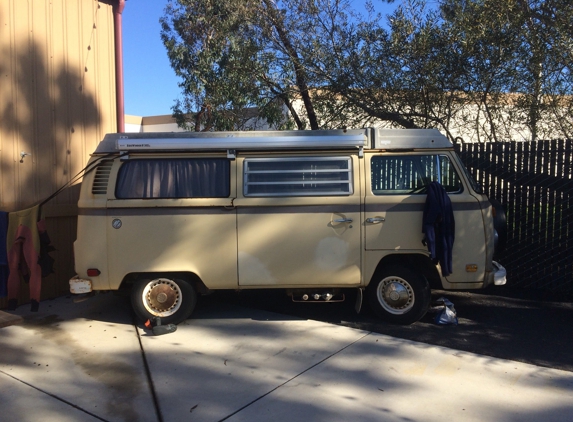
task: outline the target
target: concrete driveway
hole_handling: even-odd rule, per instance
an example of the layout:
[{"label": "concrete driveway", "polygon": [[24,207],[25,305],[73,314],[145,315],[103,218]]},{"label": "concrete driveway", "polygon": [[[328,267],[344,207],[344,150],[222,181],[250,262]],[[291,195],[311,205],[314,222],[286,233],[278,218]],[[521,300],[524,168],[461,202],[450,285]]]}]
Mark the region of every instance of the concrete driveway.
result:
[{"label": "concrete driveway", "polygon": [[244,291],[239,294],[225,293],[209,296],[206,300],[234,304],[310,319],[337,324],[396,337],[509,360],[513,360],[556,369],[562,369],[573,372],[573,297],[560,294],[541,293],[530,290],[493,287],[485,291],[454,292],[450,291],[433,291],[432,298],[446,297],[454,303],[459,321],[458,325],[441,326],[434,323],[435,314],[429,313],[417,323],[407,326],[389,324],[376,317],[365,306],[358,316],[354,308],[354,299],[350,294],[345,302],[324,304],[294,303],[281,291]]},{"label": "concrete driveway", "polygon": [[573,413],[573,373],[397,338],[367,330],[276,313],[214,300],[203,301],[191,319],[180,325],[175,333],[155,337],[133,322],[128,300],[110,294],[104,294],[75,305],[69,297],[42,302],[38,313],[30,313],[24,305],[13,313],[23,317],[22,323],[0,329],[0,421],[7,421],[292,421],[381,421],[441,421],[453,418],[468,421],[570,421]]}]

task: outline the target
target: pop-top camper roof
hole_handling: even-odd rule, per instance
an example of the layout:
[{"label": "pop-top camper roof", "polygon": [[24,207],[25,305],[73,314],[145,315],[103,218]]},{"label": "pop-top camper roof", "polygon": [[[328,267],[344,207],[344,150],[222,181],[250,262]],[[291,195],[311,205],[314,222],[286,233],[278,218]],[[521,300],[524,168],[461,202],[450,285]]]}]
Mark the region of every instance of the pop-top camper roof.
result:
[{"label": "pop-top camper roof", "polygon": [[107,134],[97,147],[95,154],[104,154],[125,151],[135,152],[154,151],[234,150],[340,149],[365,148],[388,149],[412,149],[445,148],[453,147],[451,142],[436,129],[355,129],[350,130],[288,131],[207,132],[135,133],[121,133]]}]

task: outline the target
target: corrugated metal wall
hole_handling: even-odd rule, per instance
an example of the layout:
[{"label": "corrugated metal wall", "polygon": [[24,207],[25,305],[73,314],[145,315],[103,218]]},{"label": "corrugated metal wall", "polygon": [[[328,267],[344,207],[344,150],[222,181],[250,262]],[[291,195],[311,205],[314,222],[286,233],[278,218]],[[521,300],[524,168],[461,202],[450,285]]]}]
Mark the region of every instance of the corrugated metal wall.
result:
[{"label": "corrugated metal wall", "polygon": [[[26,208],[41,201],[67,182],[84,167],[89,156],[105,133],[116,131],[114,35],[112,6],[93,0],[0,0],[0,211],[12,211]],[[42,298],[54,297],[68,291],[68,279],[73,273],[72,245],[76,235],[76,206],[79,184],[65,191],[45,206],[49,234],[57,251],[51,254],[56,260],[55,274],[43,280]],[[28,301],[27,286],[23,282],[20,301]],[[31,153],[20,162],[22,152]],[[0,299],[0,308],[5,306],[6,300]]]}]

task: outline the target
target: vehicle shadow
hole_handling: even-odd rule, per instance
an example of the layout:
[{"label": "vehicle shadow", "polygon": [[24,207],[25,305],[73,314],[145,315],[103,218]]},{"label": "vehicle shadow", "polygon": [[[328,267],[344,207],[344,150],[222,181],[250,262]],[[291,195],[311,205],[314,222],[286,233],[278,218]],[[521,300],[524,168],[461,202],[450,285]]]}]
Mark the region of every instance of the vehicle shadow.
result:
[{"label": "vehicle shadow", "polygon": [[458,325],[438,325],[435,321],[436,314],[430,312],[418,322],[407,326],[390,324],[379,319],[370,310],[365,299],[360,315],[355,312],[355,294],[347,294],[347,301],[340,303],[294,303],[282,291],[247,291],[237,295],[228,293],[210,296],[208,306],[217,307],[224,303],[259,309],[283,315],[332,323],[388,335],[399,338],[505,359],[514,360],[541,366],[573,371],[573,323],[573,303],[565,301],[535,300],[512,296],[506,291],[504,296],[469,292],[434,291],[432,295],[433,302],[444,296],[453,302],[458,318]]}]

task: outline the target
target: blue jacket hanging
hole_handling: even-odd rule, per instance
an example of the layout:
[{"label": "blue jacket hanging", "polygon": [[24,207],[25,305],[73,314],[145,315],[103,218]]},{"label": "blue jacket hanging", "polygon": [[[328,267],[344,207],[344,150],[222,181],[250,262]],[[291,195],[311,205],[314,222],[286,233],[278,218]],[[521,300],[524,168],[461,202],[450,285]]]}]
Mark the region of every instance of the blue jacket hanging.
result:
[{"label": "blue jacket hanging", "polygon": [[435,263],[439,262],[443,276],[446,277],[452,273],[452,255],[455,236],[455,224],[452,206],[449,196],[443,186],[437,182],[431,182],[428,187],[428,191],[423,214],[423,225],[422,230],[425,235],[423,242],[428,248],[431,258]]}]

